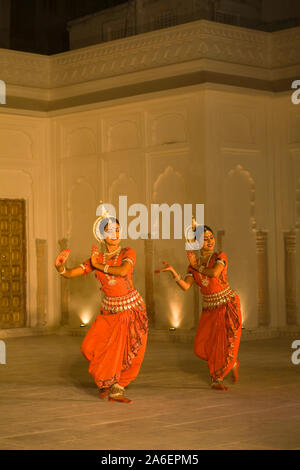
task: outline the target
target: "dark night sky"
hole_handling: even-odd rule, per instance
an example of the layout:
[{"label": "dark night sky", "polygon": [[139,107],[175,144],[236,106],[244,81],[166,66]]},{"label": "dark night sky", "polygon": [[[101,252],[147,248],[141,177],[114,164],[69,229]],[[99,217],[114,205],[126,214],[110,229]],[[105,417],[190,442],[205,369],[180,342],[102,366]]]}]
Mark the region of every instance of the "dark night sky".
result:
[{"label": "dark night sky", "polygon": [[127,0],[25,0],[11,0],[10,49],[47,54],[51,54],[64,51],[69,49],[68,38],[68,33],[66,27],[68,21],[86,15],[127,2]]},{"label": "dark night sky", "polygon": [[[81,17],[104,9],[113,7],[123,3],[127,3],[127,0],[11,0],[11,11],[9,39],[9,49],[39,53],[48,55],[69,50],[69,37],[67,29],[67,22],[73,19]],[[289,0],[289,2],[293,2],[298,13],[291,18],[285,19],[280,25],[280,21],[275,24],[261,24],[256,28],[268,31],[296,26],[300,25],[300,0]],[[285,0],[263,0],[269,2],[273,9],[279,4],[285,3]]]}]

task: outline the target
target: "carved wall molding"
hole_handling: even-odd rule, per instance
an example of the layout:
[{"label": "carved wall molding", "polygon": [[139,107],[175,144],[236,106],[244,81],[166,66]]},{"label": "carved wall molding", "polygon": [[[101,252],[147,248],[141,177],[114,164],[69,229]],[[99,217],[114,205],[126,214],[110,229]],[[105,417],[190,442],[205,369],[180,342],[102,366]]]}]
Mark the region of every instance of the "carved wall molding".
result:
[{"label": "carved wall molding", "polygon": [[[53,56],[51,85],[56,87],[72,83],[79,83],[88,79],[106,78],[116,75],[134,72],[165,65],[176,64],[190,60],[206,58],[256,67],[265,67],[270,64],[269,41],[272,33],[267,33],[255,31],[244,31],[240,28],[224,25],[219,25],[202,20],[191,23],[128,38],[118,41],[89,47]],[[226,39],[226,46],[223,45]]]},{"label": "carved wall molding", "polygon": [[52,61],[51,57],[46,57],[36,54],[0,49],[0,63],[1,79],[10,85],[19,85],[27,87],[35,87],[45,89],[51,88],[51,67]]},{"label": "carved wall molding", "polygon": [[[271,79],[272,69],[281,68],[279,77],[290,76],[290,66],[300,65],[300,28],[295,28],[281,32],[269,33],[201,20],[185,24],[93,46],[45,57],[35,54],[6,50],[0,50],[0,61],[1,79],[8,85],[36,89],[37,93],[42,90],[51,90],[51,94],[45,96],[45,100],[50,102],[61,87],[67,87],[71,85],[90,83],[94,81],[147,70],[172,65],[186,64],[190,61],[194,61],[203,59],[227,64],[234,75],[237,65],[257,68],[257,78]],[[112,82],[109,87],[120,86],[119,79],[114,86]],[[202,70],[208,70],[209,66],[207,61]],[[69,96],[70,90],[61,90]],[[285,73],[283,67],[288,67]]]},{"label": "carved wall molding", "polygon": [[299,64],[300,56],[300,28],[293,28],[289,29],[272,33],[271,48],[271,64],[273,68],[277,67],[281,67],[291,65]]}]

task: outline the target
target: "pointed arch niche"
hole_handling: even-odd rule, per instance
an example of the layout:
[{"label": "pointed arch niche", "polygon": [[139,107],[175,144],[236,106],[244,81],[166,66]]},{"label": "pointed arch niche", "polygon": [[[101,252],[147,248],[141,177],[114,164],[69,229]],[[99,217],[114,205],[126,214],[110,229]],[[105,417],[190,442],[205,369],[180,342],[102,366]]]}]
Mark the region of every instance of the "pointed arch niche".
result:
[{"label": "pointed arch niche", "polygon": [[[155,328],[160,329],[165,329],[171,327],[183,329],[190,329],[194,327],[197,322],[199,314],[199,294],[197,290],[193,296],[184,294],[169,276],[166,275],[154,276],[153,290],[155,310]],[[188,193],[186,180],[180,171],[169,164],[157,175],[154,181],[151,197],[151,201],[158,204],[166,203],[170,206],[175,203],[179,204],[183,209],[183,204],[189,202],[187,199]],[[184,241],[172,239],[173,235],[173,216],[171,216],[171,240],[161,240],[161,226],[160,228],[160,240],[153,240],[153,248],[154,262],[156,269],[162,265],[162,261],[166,261],[175,266],[183,275],[187,267],[188,262],[185,253]],[[161,295],[162,290],[166,295]]]},{"label": "pointed arch niche", "polygon": [[[96,240],[93,238],[92,227],[96,217],[96,208],[97,204],[96,197],[96,192],[89,182],[81,177],[75,180],[68,193],[68,203],[67,207],[68,219],[68,229],[67,233],[68,247],[72,250],[66,266],[73,267],[78,266],[90,257],[92,244],[96,244]],[[69,325],[72,327],[77,327],[83,322],[91,322],[99,306],[100,299],[99,290],[94,277],[91,273],[89,276],[80,277],[72,279],[68,286],[68,309]],[[63,312],[65,316],[67,312]]]},{"label": "pointed arch niche", "polygon": [[[119,196],[127,196],[127,212],[131,205],[137,203],[143,203],[143,195],[141,185],[131,176],[125,172],[121,172],[114,180],[110,182],[109,191],[109,202],[115,207],[117,219],[120,215],[118,212],[119,208]],[[141,239],[131,239],[128,234],[127,239],[123,239],[121,242],[121,247],[132,247],[136,252],[136,263],[133,275],[133,281],[136,289],[140,292],[142,296],[145,296],[146,281],[145,266],[145,262],[144,241]],[[127,217],[127,229],[128,229],[133,218],[130,216]]]},{"label": "pointed arch niche", "polygon": [[246,328],[254,328],[258,326],[266,326],[270,323],[269,312],[268,266],[267,247],[267,233],[257,230],[257,226],[255,214],[256,193],[255,182],[250,172],[241,165],[237,166],[229,171],[225,179],[224,204],[225,235],[224,240],[224,248],[229,258],[229,281],[233,289],[237,290],[241,300],[243,324]]}]

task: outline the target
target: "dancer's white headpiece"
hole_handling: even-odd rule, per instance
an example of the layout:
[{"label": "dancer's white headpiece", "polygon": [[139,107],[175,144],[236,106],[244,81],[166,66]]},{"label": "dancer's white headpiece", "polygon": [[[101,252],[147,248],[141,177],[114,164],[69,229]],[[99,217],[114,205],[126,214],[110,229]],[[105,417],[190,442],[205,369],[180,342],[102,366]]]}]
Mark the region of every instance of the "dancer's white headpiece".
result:
[{"label": "dancer's white headpiece", "polygon": [[101,234],[100,227],[100,225],[103,219],[106,219],[115,218],[115,215],[110,214],[105,207],[102,201],[100,201],[100,203],[98,207],[97,208],[97,214],[101,213],[100,214],[100,215],[96,220],[93,225],[93,233],[97,241],[104,243],[105,239],[103,238],[103,234]]}]

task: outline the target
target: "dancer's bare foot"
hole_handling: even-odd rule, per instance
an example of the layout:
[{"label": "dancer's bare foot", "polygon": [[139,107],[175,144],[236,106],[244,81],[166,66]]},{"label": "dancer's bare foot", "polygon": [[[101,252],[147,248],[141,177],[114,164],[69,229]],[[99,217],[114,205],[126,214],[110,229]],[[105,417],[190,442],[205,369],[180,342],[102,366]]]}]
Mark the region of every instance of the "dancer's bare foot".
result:
[{"label": "dancer's bare foot", "polygon": [[134,401],[130,399],[121,394],[117,394],[113,396],[110,395],[108,398],[109,401],[119,402],[126,403],[131,403]]},{"label": "dancer's bare foot", "polygon": [[119,385],[119,384],[115,384],[111,387],[108,399],[110,401],[126,403],[132,403],[132,400],[124,396],[125,388]]},{"label": "dancer's bare foot", "polygon": [[110,391],[110,388],[102,388],[104,389],[99,389],[99,398],[104,400],[108,395]]},{"label": "dancer's bare foot", "polygon": [[238,381],[239,375],[239,368],[240,362],[238,359],[232,369],[232,382],[235,383]]},{"label": "dancer's bare foot", "polygon": [[225,391],[228,390],[228,386],[227,388],[222,382],[212,382],[211,387],[212,389]]}]

